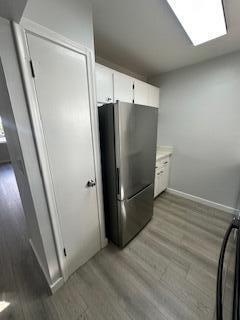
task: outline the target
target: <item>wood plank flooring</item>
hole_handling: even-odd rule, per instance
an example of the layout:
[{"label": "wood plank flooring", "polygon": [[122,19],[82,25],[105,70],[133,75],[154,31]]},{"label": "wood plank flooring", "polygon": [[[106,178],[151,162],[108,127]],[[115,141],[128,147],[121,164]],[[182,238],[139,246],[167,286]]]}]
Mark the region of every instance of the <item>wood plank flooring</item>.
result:
[{"label": "wood plank flooring", "polygon": [[[13,172],[10,165],[0,166],[0,301],[6,301],[11,304],[0,313],[0,319],[35,320],[78,320],[82,319],[101,320],[139,320],[143,319],[176,320],[215,320],[215,293],[218,256],[223,236],[231,219],[230,215],[214,209],[165,193],[155,200],[154,218],[145,228],[124,250],[120,250],[111,244],[78,270],[69,280],[54,296],[50,295],[43,276],[29,245],[26,230],[24,216]],[[227,263],[231,262],[232,243],[228,246]],[[226,308],[226,312],[231,311],[230,301]],[[231,277],[234,268],[229,268]]]}]

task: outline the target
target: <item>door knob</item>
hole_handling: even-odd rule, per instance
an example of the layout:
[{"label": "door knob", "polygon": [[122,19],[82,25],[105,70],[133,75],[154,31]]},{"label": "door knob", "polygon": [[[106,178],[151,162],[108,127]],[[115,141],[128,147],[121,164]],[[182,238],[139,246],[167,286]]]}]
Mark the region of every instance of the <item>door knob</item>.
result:
[{"label": "door knob", "polygon": [[87,187],[94,187],[96,184],[95,180],[92,179],[87,182]]}]

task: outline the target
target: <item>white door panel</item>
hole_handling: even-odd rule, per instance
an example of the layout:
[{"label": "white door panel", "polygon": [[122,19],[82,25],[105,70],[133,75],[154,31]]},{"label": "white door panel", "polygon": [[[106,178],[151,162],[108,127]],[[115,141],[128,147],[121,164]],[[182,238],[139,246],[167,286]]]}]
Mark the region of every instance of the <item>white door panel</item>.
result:
[{"label": "white door panel", "polygon": [[86,56],[47,40],[31,34],[27,34],[28,45],[35,72],[35,85],[39,111],[47,153],[47,158],[50,168],[55,200],[60,221],[64,245],[67,253],[66,262],[68,275],[75,271],[78,267],[84,263],[100,249],[100,235],[97,202],[96,188],[86,188],[87,181],[95,178],[95,174],[91,128],[89,93]]}]

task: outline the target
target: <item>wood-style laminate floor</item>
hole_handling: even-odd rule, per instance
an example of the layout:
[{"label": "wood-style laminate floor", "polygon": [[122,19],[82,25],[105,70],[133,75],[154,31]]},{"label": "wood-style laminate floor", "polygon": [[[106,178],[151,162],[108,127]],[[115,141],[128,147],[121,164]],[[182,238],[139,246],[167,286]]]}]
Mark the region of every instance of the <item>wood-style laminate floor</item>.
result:
[{"label": "wood-style laminate floor", "polygon": [[[222,239],[227,226],[231,220],[231,216],[220,211],[165,193],[155,200],[154,218],[145,228],[124,250],[120,250],[111,244],[78,270],[60,290],[53,297],[49,293],[44,278],[32,252],[28,241],[24,216],[13,172],[10,165],[0,166],[0,302],[5,301],[11,303],[0,315],[0,319],[23,320],[78,320],[82,319],[101,320],[139,320],[143,319],[180,320],[211,320],[215,318],[215,287],[218,257]],[[229,311],[231,307],[229,302]]]}]

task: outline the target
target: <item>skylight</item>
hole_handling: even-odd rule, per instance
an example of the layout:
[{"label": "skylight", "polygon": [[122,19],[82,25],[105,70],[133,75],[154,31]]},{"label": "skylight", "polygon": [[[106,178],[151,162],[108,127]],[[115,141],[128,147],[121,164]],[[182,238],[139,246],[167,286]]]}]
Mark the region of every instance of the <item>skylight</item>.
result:
[{"label": "skylight", "polygon": [[191,40],[194,46],[201,44],[224,35],[227,33],[226,24],[223,5],[222,0],[167,0],[169,4],[172,9]]}]

